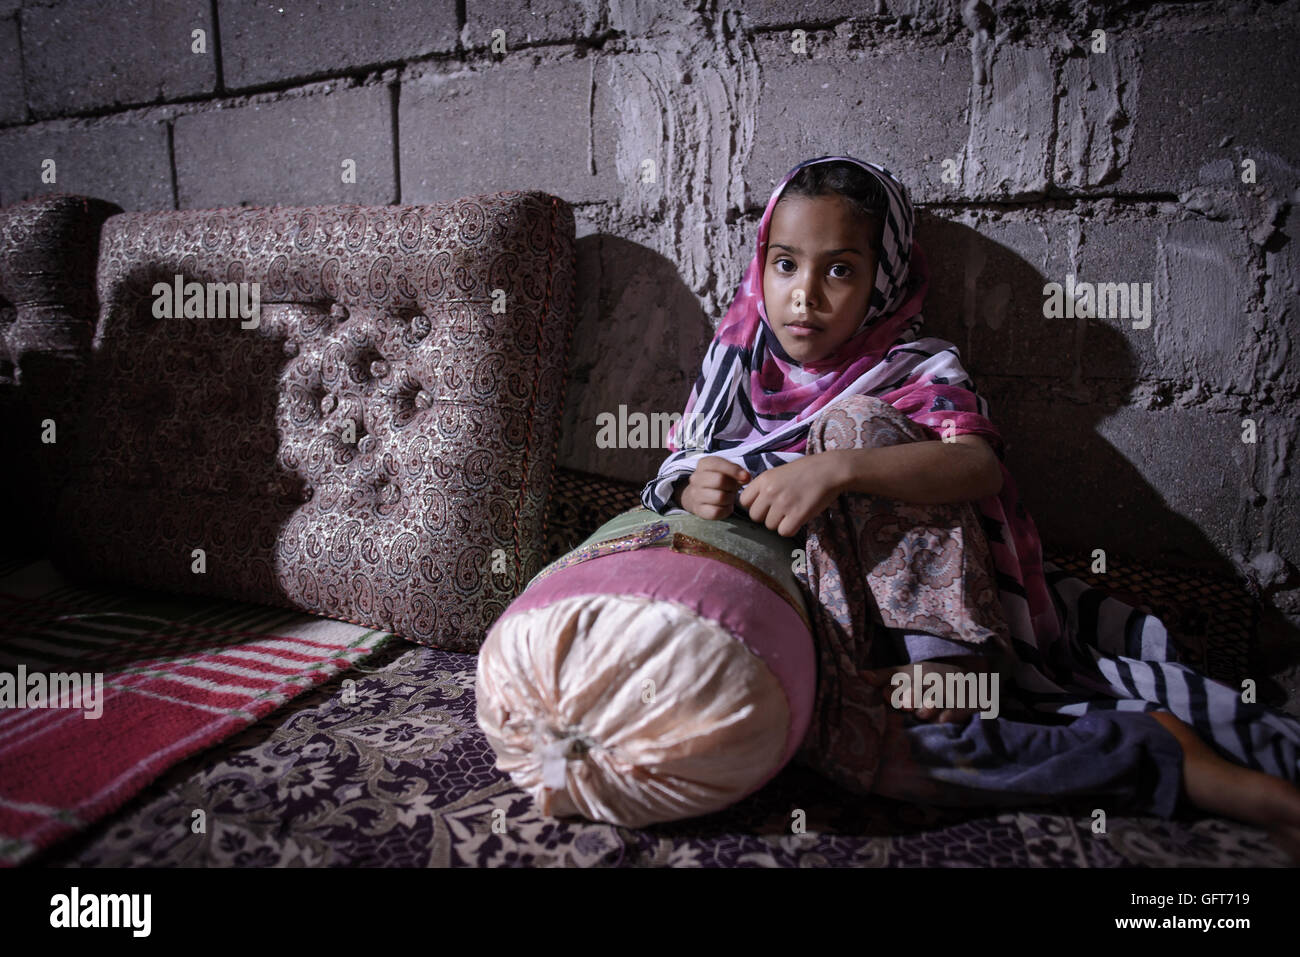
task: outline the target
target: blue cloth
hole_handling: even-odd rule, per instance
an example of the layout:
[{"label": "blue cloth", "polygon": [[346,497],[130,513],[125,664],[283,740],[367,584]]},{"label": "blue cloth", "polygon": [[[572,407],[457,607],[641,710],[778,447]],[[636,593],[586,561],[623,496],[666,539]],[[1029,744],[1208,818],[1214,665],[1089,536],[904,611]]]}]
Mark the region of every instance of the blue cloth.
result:
[{"label": "blue cloth", "polygon": [[892,629],[888,629],[894,644],[896,657],[900,662],[921,661],[953,656],[967,656],[973,653],[970,648],[959,643],[922,633],[905,633]]},{"label": "blue cloth", "polygon": [[[1047,717],[1038,713],[1031,722],[1001,716],[989,719],[974,716],[965,722],[941,724],[906,716],[905,727],[918,782],[898,778],[877,782],[876,793],[901,800],[914,800],[924,794],[927,803],[954,806],[1021,806],[1087,799],[1108,810],[1172,817],[1184,809],[1182,749],[1176,738],[1144,710],[1096,710],[1071,719],[1066,723],[1044,723]],[[972,653],[971,649],[930,635],[900,633],[888,629],[897,664]]]}]

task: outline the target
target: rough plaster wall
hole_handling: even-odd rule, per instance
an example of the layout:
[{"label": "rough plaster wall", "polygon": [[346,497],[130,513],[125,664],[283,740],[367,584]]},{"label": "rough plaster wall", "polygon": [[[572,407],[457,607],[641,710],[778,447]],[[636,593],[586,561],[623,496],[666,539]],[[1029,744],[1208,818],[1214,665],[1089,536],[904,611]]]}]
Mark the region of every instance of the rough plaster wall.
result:
[{"label": "rough plaster wall", "polygon": [[[1300,19],[1297,2],[1094,3],[817,0],[805,3],[504,0],[394,4],[183,0],[100,5],[82,0],[0,1],[0,203],[56,191],[89,193],[134,209],[343,202],[420,204],[504,188],[545,188],[578,209],[580,312],[559,464],[642,482],[655,471],[662,449],[597,449],[596,416],[601,413],[681,411],[705,347],[752,253],[757,222],[776,179],[802,158],[840,151],[883,162],[911,186],[934,275],[927,312],[929,332],[956,342],[1010,444],[1009,464],[1048,543],[1154,563],[1234,562],[1300,623],[1300,520],[1292,462],[1300,429],[1294,205],[1300,200],[1299,82],[1293,69]],[[1122,319],[1044,319],[1042,286],[1073,274],[1083,281],[1152,283],[1153,327],[1138,331]],[[40,181],[44,157],[58,159],[58,184]],[[357,161],[357,183],[340,182],[340,158]],[[1259,441],[1242,442],[1244,418],[1257,421]],[[1092,51],[1092,30],[1106,30],[1106,53]],[[1240,181],[1245,159],[1256,163],[1257,183]],[[206,31],[207,51],[192,51],[193,29]],[[506,52],[490,49],[494,29],[505,30]]]}]

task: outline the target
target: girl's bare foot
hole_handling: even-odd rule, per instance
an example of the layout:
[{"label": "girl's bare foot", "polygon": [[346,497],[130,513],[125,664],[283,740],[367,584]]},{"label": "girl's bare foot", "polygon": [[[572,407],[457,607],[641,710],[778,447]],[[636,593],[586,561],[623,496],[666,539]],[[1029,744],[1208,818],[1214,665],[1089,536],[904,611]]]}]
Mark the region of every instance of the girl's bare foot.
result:
[{"label": "girl's bare foot", "polygon": [[[986,657],[976,655],[926,660],[860,672],[869,682],[880,689],[888,701],[893,697],[893,675],[897,673],[905,674],[910,682],[915,673],[913,668],[920,667],[922,678],[931,673],[982,673],[991,671]],[[903,692],[899,710],[910,712],[920,720],[942,723],[964,723],[981,711],[981,707],[948,708],[918,707],[912,696],[912,690],[909,685]]]},{"label": "girl's bare foot", "polygon": [[1157,711],[1147,713],[1173,734],[1183,749],[1184,790],[1189,800],[1200,808],[1257,826],[1267,831],[1275,843],[1296,863],[1300,863],[1300,788],[1281,778],[1243,767],[1223,758],[1201,739],[1194,729],[1169,712]]}]

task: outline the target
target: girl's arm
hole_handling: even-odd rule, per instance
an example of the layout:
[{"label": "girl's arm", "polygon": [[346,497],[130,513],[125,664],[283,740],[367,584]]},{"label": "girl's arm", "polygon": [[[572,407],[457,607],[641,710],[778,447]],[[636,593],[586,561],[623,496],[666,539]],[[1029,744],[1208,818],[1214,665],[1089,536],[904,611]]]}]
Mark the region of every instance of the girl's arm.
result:
[{"label": "girl's arm", "polygon": [[867,449],[845,449],[825,450],[815,457],[829,456],[827,465],[833,469],[833,480],[840,492],[860,492],[917,504],[942,504],[975,500],[999,494],[1003,483],[1002,472],[996,455],[986,439],[967,433],[953,437],[951,442],[936,440],[904,443]]}]

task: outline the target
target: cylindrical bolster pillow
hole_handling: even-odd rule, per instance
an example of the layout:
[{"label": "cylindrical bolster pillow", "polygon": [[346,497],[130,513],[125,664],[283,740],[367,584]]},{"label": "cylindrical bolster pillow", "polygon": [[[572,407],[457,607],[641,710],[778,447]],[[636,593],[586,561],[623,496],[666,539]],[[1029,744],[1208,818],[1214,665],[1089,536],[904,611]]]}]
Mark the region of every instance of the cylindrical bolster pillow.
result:
[{"label": "cylindrical bolster pillow", "polygon": [[637,508],[607,523],[579,547],[541,571],[493,625],[478,655],[477,719],[497,755],[497,766],[532,795],[545,815],[586,818],[631,827],[698,816],[725,808],[761,788],[791,759],[807,731],[814,701],[816,666],[805,602],[791,567],[797,543],[739,516],[711,522],[686,513],[668,516]]}]

